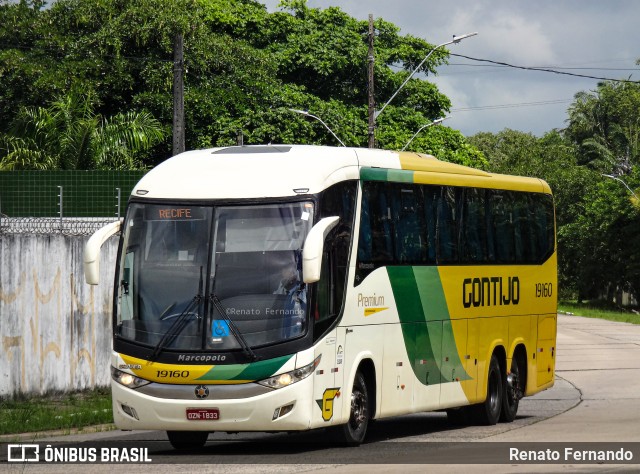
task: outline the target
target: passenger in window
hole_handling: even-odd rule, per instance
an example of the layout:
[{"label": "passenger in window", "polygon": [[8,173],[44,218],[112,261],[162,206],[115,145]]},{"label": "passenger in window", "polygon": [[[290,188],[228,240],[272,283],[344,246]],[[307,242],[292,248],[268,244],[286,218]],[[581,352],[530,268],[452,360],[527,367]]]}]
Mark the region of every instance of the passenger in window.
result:
[{"label": "passenger in window", "polygon": [[301,271],[298,265],[286,265],[281,271],[281,276],[280,283],[274,294],[286,295],[283,311],[283,338],[289,338],[294,337],[303,333],[305,329],[305,318],[307,299],[306,292],[306,288],[300,277]]},{"label": "passenger in window", "polygon": [[299,286],[300,282],[299,274],[295,267],[291,266],[286,266],[282,268],[280,275],[280,282],[278,288],[272,294],[288,295],[292,291],[293,291]]}]

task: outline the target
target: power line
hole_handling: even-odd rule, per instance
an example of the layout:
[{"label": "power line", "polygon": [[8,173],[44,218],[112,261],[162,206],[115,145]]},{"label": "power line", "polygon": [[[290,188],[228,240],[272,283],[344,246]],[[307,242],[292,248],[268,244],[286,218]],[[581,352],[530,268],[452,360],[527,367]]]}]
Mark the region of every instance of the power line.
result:
[{"label": "power line", "polygon": [[[531,66],[535,69],[546,68],[552,68],[555,70],[582,70],[623,71],[640,72],[640,68],[618,68],[596,67],[574,67],[552,66]],[[510,66],[496,65],[486,65],[467,63],[448,63],[447,66],[460,66],[477,67],[502,68],[507,68]]]},{"label": "power line", "polygon": [[479,58],[475,58],[458,54],[450,53],[451,56],[460,57],[465,59],[508,67],[517,69],[553,73],[563,75],[593,79],[604,81],[635,83],[640,83],[640,81],[635,81],[628,79],[618,79],[602,77],[573,73],[560,70],[540,67],[534,67],[514,65],[509,63]]},{"label": "power line", "polygon": [[572,102],[572,99],[557,99],[555,100],[549,100],[532,102],[528,102],[507,104],[491,105],[470,107],[454,108],[451,109],[451,112],[462,112],[467,111],[488,110],[512,108],[526,107],[546,105],[552,105]]}]

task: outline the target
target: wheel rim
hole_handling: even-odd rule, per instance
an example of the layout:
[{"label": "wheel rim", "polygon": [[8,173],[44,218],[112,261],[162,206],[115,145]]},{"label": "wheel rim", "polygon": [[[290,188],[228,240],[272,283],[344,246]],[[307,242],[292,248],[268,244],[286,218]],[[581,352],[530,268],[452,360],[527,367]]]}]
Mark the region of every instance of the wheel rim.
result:
[{"label": "wheel rim", "polygon": [[363,393],[358,389],[354,389],[351,396],[351,414],[349,422],[351,428],[355,431],[359,430],[364,424],[366,420],[367,414],[367,408],[366,399]]},{"label": "wheel rim", "polygon": [[490,408],[493,413],[497,413],[500,408],[499,391],[499,387],[498,374],[496,371],[492,371],[490,379],[489,395],[490,403],[489,401]]},{"label": "wheel rim", "polygon": [[512,365],[511,372],[507,378],[507,401],[509,405],[513,407],[517,404],[520,397],[519,392],[521,391],[520,384],[519,373],[519,369],[518,365],[515,361]]}]

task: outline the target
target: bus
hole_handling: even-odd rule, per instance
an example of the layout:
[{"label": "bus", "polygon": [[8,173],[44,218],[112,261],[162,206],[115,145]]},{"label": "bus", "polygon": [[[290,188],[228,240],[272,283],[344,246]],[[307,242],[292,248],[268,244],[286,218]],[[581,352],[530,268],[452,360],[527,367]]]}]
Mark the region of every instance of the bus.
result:
[{"label": "bus", "polygon": [[296,145],[253,145],[190,151],[172,157],[148,172],[132,190],[124,219],[99,229],[86,243],[84,261],[86,282],[98,284],[100,248],[109,236],[120,232],[113,307],[113,347],[111,363],[113,411],[116,427],[125,430],[164,430],[174,449],[202,447],[212,432],[287,432],[326,428],[345,446],[362,444],[371,420],[418,412],[443,411],[456,423],[491,424],[515,420],[520,399],[551,387],[554,382],[557,306],[557,266],[554,205],[551,190],[544,180],[495,174],[438,160],[430,155],[374,149]]}]

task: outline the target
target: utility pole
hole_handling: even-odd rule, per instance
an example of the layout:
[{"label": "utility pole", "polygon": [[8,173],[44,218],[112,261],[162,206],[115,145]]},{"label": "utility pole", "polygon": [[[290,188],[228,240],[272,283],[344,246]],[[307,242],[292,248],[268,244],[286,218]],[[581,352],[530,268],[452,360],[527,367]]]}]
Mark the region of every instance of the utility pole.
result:
[{"label": "utility pole", "polygon": [[184,61],[183,56],[183,37],[181,33],[177,33],[174,38],[174,46],[173,51],[174,55],[173,74],[173,156],[185,151],[185,138],[184,115],[184,93],[183,70]]},{"label": "utility pole", "polygon": [[368,45],[369,45],[368,56],[368,148],[375,148],[375,110],[374,87],[374,41],[375,33],[373,15],[369,13]]}]

